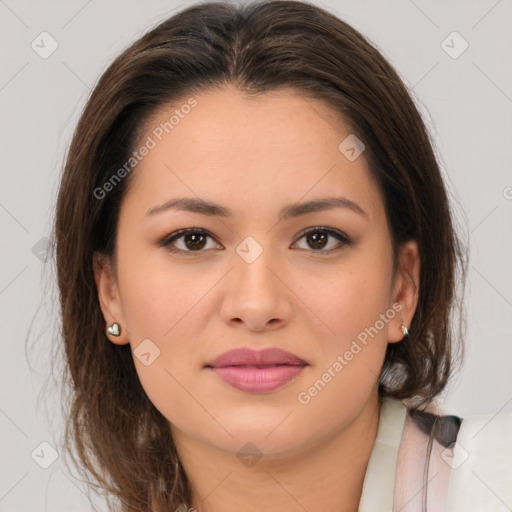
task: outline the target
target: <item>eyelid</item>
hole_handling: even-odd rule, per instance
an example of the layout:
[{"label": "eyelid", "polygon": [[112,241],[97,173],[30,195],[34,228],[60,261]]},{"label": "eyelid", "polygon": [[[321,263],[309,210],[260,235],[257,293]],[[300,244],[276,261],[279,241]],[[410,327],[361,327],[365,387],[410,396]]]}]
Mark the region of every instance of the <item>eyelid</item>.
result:
[{"label": "eyelid", "polygon": [[[171,252],[196,256],[208,251],[204,250],[192,251],[179,249],[171,245],[171,243],[185,235],[193,233],[203,235],[212,238],[217,244],[222,245],[209,231],[203,228],[194,227],[177,230],[163,237],[157,244],[162,246]],[[309,251],[315,254],[328,254],[336,251],[340,249],[344,246],[349,246],[354,244],[353,240],[343,232],[339,230],[325,226],[318,225],[306,228],[296,235],[296,239],[292,245],[297,243],[300,239],[311,232],[323,232],[330,236],[337,239],[340,243],[338,246],[327,250],[316,250],[310,249]]]},{"label": "eyelid", "polygon": [[301,238],[305,235],[311,232],[320,231],[325,232],[336,237],[340,238],[347,243],[352,243],[352,241],[348,235],[342,231],[337,229],[325,226],[319,225],[318,226],[314,226],[306,228],[297,234],[297,239]]},{"label": "eyelid", "polygon": [[220,244],[212,234],[207,230],[203,228],[195,227],[187,228],[180,229],[169,234],[163,237],[158,243],[158,245],[162,246],[172,253],[176,253],[197,256],[207,251],[203,250],[197,251],[188,251],[176,248],[172,246],[172,242],[180,238],[185,235],[193,233],[196,234],[200,234],[211,238],[216,241],[216,243]]}]

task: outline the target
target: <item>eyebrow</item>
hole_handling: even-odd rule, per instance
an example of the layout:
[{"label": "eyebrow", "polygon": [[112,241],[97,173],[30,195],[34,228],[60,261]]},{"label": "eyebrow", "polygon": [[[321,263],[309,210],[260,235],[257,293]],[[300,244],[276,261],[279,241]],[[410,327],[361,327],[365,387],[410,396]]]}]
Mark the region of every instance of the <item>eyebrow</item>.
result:
[{"label": "eyebrow", "polygon": [[[284,220],[301,216],[310,213],[337,208],[345,208],[365,217],[368,217],[367,213],[355,202],[344,197],[326,197],[302,203],[291,204],[282,208],[279,213],[279,220]],[[226,218],[233,216],[233,212],[228,208],[215,203],[206,201],[199,198],[175,198],[161,205],[150,208],[145,215],[149,216],[169,210],[178,210],[191,212],[209,216],[218,216]]]}]

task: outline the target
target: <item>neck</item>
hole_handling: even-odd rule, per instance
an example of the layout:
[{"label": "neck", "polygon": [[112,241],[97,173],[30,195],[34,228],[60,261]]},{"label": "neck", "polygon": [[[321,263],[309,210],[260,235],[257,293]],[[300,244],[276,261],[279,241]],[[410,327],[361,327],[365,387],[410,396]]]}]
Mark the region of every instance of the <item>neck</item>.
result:
[{"label": "neck", "polygon": [[359,414],[347,425],[292,456],[271,458],[264,455],[253,467],[245,467],[233,453],[220,450],[188,436],[184,432],[172,427],[173,437],[191,488],[191,501],[186,505],[200,512],[232,512],[242,510],[249,512],[259,512],[319,510],[326,512],[357,512],[367,466],[378,432],[380,406],[377,393],[374,393],[365,404]]}]

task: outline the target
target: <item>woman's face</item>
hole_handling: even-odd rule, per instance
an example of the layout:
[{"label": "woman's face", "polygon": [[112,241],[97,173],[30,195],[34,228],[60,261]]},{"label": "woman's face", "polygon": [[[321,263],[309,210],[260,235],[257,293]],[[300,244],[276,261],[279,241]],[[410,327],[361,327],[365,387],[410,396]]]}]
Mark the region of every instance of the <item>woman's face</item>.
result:
[{"label": "woman's face", "polygon": [[[119,344],[130,343],[138,376],[149,398],[177,432],[209,445],[235,453],[249,441],[265,454],[299,453],[352,422],[371,397],[375,397],[387,344],[402,340],[400,315],[409,327],[417,301],[417,290],[419,267],[416,243],[407,243],[402,254],[402,272],[392,275],[392,245],[382,197],[367,168],[364,150],[356,145],[350,131],[323,102],[305,98],[291,90],[268,93],[252,99],[232,88],[200,94],[162,111],[151,119],[141,143],[133,182],[122,203],[118,225],[116,276],[107,265],[95,267],[100,300],[107,324],[118,321],[123,333],[110,341]],[[214,369],[208,366],[221,354],[241,347],[258,351],[273,347],[295,355],[304,363],[271,368],[237,367]],[[204,206],[191,210],[163,206],[180,198],[218,205],[219,210]],[[306,202],[332,200],[331,206],[302,207]],[[194,232],[171,239],[173,233],[186,228]]]}]

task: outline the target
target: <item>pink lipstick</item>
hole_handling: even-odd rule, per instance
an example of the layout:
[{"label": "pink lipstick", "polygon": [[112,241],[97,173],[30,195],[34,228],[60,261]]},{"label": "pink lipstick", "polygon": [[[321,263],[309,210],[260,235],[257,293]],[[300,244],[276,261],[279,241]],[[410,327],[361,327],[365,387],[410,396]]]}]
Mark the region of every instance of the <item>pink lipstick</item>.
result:
[{"label": "pink lipstick", "polygon": [[255,351],[247,348],[241,348],[226,352],[205,366],[210,369],[224,381],[236,388],[246,392],[259,393],[270,392],[282,386],[292,380],[300,374],[308,364],[297,356],[288,352],[275,348],[270,348],[259,351]]}]

